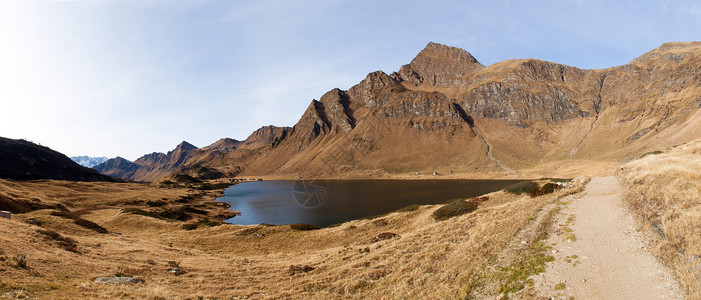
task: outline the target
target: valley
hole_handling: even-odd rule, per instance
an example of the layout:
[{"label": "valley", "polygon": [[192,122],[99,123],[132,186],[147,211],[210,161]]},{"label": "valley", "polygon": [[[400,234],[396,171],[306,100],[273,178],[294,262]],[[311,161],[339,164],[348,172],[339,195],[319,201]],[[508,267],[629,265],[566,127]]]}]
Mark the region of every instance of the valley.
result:
[{"label": "valley", "polygon": [[[465,50],[431,42],[410,62],[391,74],[375,71],[347,90],[333,89],[312,101],[293,127],[263,126],[244,140],[224,138],[201,148],[184,141],[167,153],[152,152],[132,161],[117,156],[91,168],[80,166],[65,155],[25,140],[0,139],[0,208],[10,216],[0,220],[0,296],[12,299],[40,298],[149,299],[496,299],[587,298],[603,286],[602,295],[614,295],[612,288],[586,276],[608,258],[624,259],[634,251],[638,261],[658,269],[668,283],[657,297],[700,297],[698,206],[698,165],[701,146],[701,42],[666,43],[620,67],[587,70],[534,59],[509,60],[485,66]],[[349,207],[372,205],[372,198],[357,191],[390,179],[404,188],[371,190],[402,200],[402,190],[427,199],[422,205],[392,206],[336,222],[277,224],[256,221],[237,226],[223,221],[249,213],[216,200],[240,179],[263,181],[265,193],[281,182],[324,180],[357,182],[344,186]],[[470,196],[455,196],[448,185],[423,195],[422,183],[441,180],[462,183],[466,179],[496,179],[510,182]],[[592,250],[592,239],[605,237],[616,249]],[[615,225],[588,227],[605,221]],[[234,207],[247,207],[233,198]],[[604,265],[602,274],[611,275]]]}]

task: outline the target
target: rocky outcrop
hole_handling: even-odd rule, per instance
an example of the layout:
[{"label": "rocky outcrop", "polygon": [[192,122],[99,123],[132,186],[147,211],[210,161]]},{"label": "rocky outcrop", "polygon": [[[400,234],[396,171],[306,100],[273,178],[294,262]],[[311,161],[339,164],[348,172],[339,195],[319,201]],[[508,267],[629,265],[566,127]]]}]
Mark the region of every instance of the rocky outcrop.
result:
[{"label": "rocky outcrop", "polygon": [[270,147],[274,142],[278,142],[282,139],[284,139],[285,133],[291,129],[290,127],[281,127],[270,125],[264,126],[259,129],[255,131],[245,140],[241,143],[243,147],[251,148]]},{"label": "rocky outcrop", "polygon": [[415,86],[425,85],[440,87],[454,87],[465,83],[465,76],[474,71],[484,67],[468,52],[462,49],[443,45],[435,43],[429,43],[410,63],[401,67],[399,71],[395,74],[395,78],[411,84]]},{"label": "rocky outcrop", "polygon": [[134,175],[141,167],[141,166],[134,163],[121,157],[117,157],[108,160],[101,164],[92,168],[102,174],[110,176],[114,178],[118,178],[127,180],[132,179]]}]

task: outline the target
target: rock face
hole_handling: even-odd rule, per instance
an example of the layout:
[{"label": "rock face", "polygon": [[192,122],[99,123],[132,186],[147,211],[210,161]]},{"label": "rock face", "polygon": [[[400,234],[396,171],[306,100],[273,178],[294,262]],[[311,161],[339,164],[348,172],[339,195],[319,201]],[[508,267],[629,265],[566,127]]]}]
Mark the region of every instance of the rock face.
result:
[{"label": "rock face", "polygon": [[269,146],[275,142],[279,142],[278,139],[284,139],[285,133],[292,128],[286,127],[278,127],[270,125],[268,126],[264,126],[257,130],[252,133],[246,140],[241,143],[241,147],[252,149]]},{"label": "rock face", "polygon": [[410,64],[402,66],[394,78],[413,84],[414,86],[425,85],[440,87],[453,87],[464,83],[464,77],[474,71],[484,67],[468,52],[462,49],[447,46],[435,43],[429,43],[412,61]]},{"label": "rock face", "polygon": [[140,166],[132,162],[121,157],[116,157],[94,167],[92,168],[103,174],[110,176],[114,178],[127,179],[127,180],[133,177],[136,172],[140,169]]},{"label": "rock face", "polygon": [[333,89],[311,102],[293,128],[266,126],[253,133],[246,141],[219,141],[227,146],[181,147],[168,154],[150,154],[134,162],[145,170],[135,172],[132,179],[153,180],[165,174],[206,167],[219,170],[224,174],[277,175],[315,177],[369,176],[399,174],[514,172],[520,169],[561,161],[580,160],[619,161],[701,137],[701,87],[701,42],[687,43],[667,43],[622,66],[595,70],[587,70],[534,59],[509,60],[483,67],[468,51],[431,42],[409,63],[390,75],[380,71],[370,73],[364,80],[347,90]]},{"label": "rock face", "polygon": [[47,147],[42,146],[23,140],[17,140],[4,138],[0,137],[0,178],[24,180],[47,179],[69,180],[76,181],[113,181],[110,177],[101,174],[89,168],[82,167],[66,156]]}]

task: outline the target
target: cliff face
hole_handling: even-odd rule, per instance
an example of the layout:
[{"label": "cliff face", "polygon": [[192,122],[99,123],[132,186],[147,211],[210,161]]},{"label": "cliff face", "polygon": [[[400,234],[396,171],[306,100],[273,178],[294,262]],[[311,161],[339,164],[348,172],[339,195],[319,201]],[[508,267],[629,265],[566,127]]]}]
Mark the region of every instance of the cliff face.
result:
[{"label": "cliff face", "polygon": [[177,164],[183,170],[206,166],[236,173],[256,175],[268,174],[334,177],[357,174],[366,176],[434,171],[472,173],[499,172],[515,173],[522,169],[550,163],[583,160],[612,161],[632,158],[646,152],[656,150],[701,137],[701,132],[696,129],[701,123],[701,43],[668,43],[639,57],[628,64],[607,69],[587,70],[534,59],[510,60],[483,67],[468,51],[431,42],[409,63],[390,75],[377,70],[348,90],[333,89],[312,102],[293,128],[264,127],[225,152],[207,148],[181,151],[185,156],[153,154],[135,162],[145,167],[168,164],[171,171]]},{"label": "cliff face", "polygon": [[429,43],[412,62],[391,75],[379,71],[371,73],[361,82],[347,91],[335,89],[328,92],[318,101],[314,100],[293,129],[291,136],[259,160],[270,162],[269,156],[274,156],[278,163],[266,168],[259,162],[248,164],[248,171],[254,173],[298,174],[314,176],[335,176],[357,172],[403,173],[416,171],[507,172],[554,161],[591,159],[604,160],[618,160],[630,158],[646,151],[676,144],[700,136],[689,125],[698,123],[701,94],[698,68],[701,64],[701,48],[697,42],[665,44],[626,65],[600,70],[588,70],[532,59],[506,61],[485,67],[464,50],[433,43]]},{"label": "cliff face", "polygon": [[134,175],[141,167],[141,166],[134,163],[125,159],[120,157],[116,157],[108,160],[103,163],[92,168],[102,174],[115,178],[118,178],[127,180],[131,179]]}]

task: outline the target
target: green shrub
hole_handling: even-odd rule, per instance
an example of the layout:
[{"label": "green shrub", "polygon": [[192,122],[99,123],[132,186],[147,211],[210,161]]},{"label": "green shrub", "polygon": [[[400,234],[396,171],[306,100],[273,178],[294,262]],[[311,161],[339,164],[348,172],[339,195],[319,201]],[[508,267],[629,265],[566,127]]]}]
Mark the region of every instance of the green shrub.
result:
[{"label": "green shrub", "polygon": [[529,196],[534,197],[536,197],[544,195],[553,193],[556,190],[560,188],[560,186],[554,183],[546,183],[541,187],[534,189],[528,191]]},{"label": "green shrub", "polygon": [[321,229],[318,227],[310,224],[302,223],[294,223],[296,224],[291,224],[289,225],[291,229],[299,231],[305,231]]},{"label": "green shrub", "polygon": [[547,177],[545,178],[541,178],[541,180],[548,180],[552,182],[570,182],[572,181],[571,177],[570,179],[564,178],[551,178]]},{"label": "green shrub", "polygon": [[461,215],[473,212],[477,209],[477,205],[473,203],[469,203],[461,199],[457,199],[445,205],[434,211],[432,215],[435,220],[438,221],[446,220],[452,217]]},{"label": "green shrub", "polygon": [[536,182],[530,181],[526,181],[524,182],[518,183],[509,187],[505,188],[505,192],[513,194],[520,195],[523,193],[529,193],[529,194],[534,190],[538,190],[539,186]]},{"label": "green shrub", "polygon": [[561,187],[560,186],[554,183],[546,183],[540,188],[542,192],[543,195],[552,193]]},{"label": "green shrub", "polygon": [[[531,197],[536,197],[552,193],[556,190],[561,186],[555,183],[549,182],[540,187],[538,183],[531,181],[526,181],[512,186],[505,189],[506,192],[509,193],[519,195],[523,193],[527,194]],[[547,179],[556,182],[563,182],[559,180],[567,180],[565,179]]]}]

